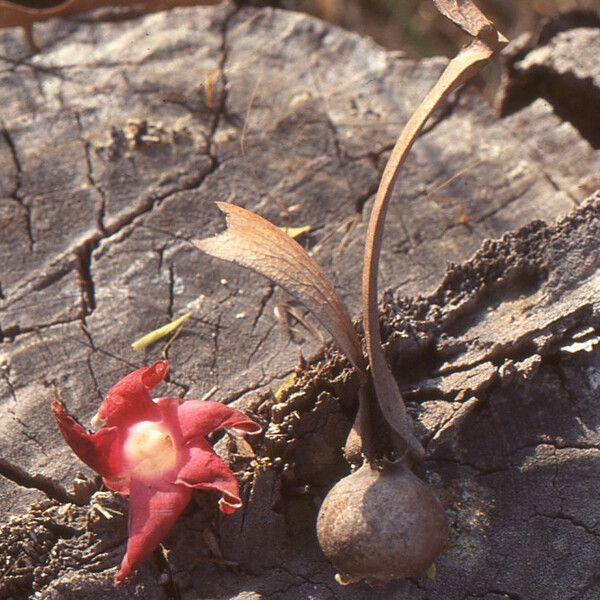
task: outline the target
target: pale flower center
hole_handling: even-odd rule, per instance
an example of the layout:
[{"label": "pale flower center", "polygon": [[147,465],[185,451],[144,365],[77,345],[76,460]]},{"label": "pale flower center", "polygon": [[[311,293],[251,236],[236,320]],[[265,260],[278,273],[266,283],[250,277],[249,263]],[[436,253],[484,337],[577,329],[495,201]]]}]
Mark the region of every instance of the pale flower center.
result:
[{"label": "pale flower center", "polygon": [[160,476],[174,467],[176,463],[177,454],[171,437],[166,429],[159,423],[148,421],[141,421],[130,428],[124,447],[125,457],[129,464],[133,475],[144,478],[150,478]]}]

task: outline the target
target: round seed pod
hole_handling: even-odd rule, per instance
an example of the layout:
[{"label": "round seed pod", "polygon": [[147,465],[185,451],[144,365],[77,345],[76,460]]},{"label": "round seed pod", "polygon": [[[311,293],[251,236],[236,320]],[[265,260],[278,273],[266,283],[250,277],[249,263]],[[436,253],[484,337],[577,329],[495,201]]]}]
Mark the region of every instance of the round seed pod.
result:
[{"label": "round seed pod", "polygon": [[430,566],[444,547],[448,532],[447,519],[442,505],[431,489],[424,483],[403,463],[390,464],[379,470],[366,463],[360,469],[339,481],[331,490],[321,506],[317,523],[318,540],[323,551],[339,572],[337,579],[341,584],[365,579],[374,583],[383,583],[395,579],[415,576]]}]

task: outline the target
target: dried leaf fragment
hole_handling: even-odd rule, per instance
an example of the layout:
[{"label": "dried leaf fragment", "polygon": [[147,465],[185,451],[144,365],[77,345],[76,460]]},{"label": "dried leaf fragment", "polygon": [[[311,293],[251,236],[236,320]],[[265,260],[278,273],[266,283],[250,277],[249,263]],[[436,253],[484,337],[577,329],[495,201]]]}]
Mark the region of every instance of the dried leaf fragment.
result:
[{"label": "dried leaf fragment", "polygon": [[151,344],[164,337],[179,327],[184,323],[192,316],[193,312],[189,311],[180,317],[152,331],[133,342],[130,346],[135,350],[142,349]]},{"label": "dried leaf fragment", "polygon": [[267,220],[245,209],[226,202],[216,202],[218,208],[225,213],[227,221],[227,229],[215,237],[193,242],[196,247],[209,255],[241,265],[267,277],[279,285],[300,302],[314,315],[334,339],[353,365],[364,376],[364,362],[359,341],[351,320],[330,281],[317,264],[295,240]]},{"label": "dried leaf fragment", "polygon": [[436,7],[439,12],[458,26],[466,33],[473,37],[481,37],[486,30],[491,32],[501,43],[506,43],[507,39],[502,34],[498,32],[494,24],[475,6],[471,0],[433,0]]},{"label": "dried leaf fragment", "polygon": [[306,226],[290,227],[280,227],[281,230],[287,235],[294,239],[301,237],[301,236],[310,232],[312,228],[311,225],[304,225]]},{"label": "dried leaf fragment", "polygon": [[436,576],[436,565],[434,561],[425,571],[425,575],[431,580],[434,581]]}]

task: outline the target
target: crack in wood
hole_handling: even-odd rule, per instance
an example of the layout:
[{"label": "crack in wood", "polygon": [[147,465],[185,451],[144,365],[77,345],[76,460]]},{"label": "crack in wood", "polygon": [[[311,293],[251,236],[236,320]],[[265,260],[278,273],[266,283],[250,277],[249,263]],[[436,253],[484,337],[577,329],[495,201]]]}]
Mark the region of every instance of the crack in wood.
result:
[{"label": "crack in wood", "polygon": [[29,248],[32,253],[35,246],[35,239],[33,233],[33,228],[31,207],[22,196],[22,185],[23,171],[21,162],[17,150],[16,144],[7,126],[2,122],[0,122],[0,128],[3,137],[9,149],[15,169],[15,179],[13,189],[10,196],[21,206],[25,213],[26,229],[29,242]]},{"label": "crack in wood", "polygon": [[103,189],[98,183],[95,178],[94,171],[92,153],[92,144],[84,136],[84,129],[81,114],[76,110],[74,114],[79,132],[79,141],[83,145],[86,167],[86,177],[90,185],[97,193],[99,197],[96,219],[98,230],[104,235],[108,235],[105,226],[106,195]]}]

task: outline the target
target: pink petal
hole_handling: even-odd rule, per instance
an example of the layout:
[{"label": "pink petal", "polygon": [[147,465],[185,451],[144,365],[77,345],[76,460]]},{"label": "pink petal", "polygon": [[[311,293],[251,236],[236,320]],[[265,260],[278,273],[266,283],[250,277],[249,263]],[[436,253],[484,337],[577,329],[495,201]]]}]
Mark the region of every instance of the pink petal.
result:
[{"label": "pink petal", "polygon": [[142,420],[157,420],[159,416],[155,405],[150,398],[149,391],[164,379],[169,369],[169,361],[163,360],[156,362],[150,366],[139,369],[131,373],[122,379],[109,390],[97,414],[98,419],[106,420],[106,425],[126,426],[134,422]]},{"label": "pink petal", "polygon": [[120,433],[116,427],[103,428],[96,433],[90,434],[67,412],[63,404],[55,399],[52,403],[52,410],[62,436],[78,457],[91,468],[106,478],[118,477],[123,463],[121,453]]},{"label": "pink petal", "polygon": [[130,491],[130,475],[128,474],[124,476],[117,478],[110,478],[104,477],[103,480],[104,484],[111,490],[120,493],[124,495],[129,495]]},{"label": "pink petal", "polygon": [[242,505],[239,493],[238,482],[229,468],[216,454],[208,442],[201,438],[190,443],[187,449],[190,456],[180,469],[175,480],[175,484],[180,484],[197,489],[211,489],[219,491],[222,497],[218,504],[223,513],[230,514]]},{"label": "pink petal", "polygon": [[132,478],[130,489],[129,516],[129,537],[125,556],[115,580],[118,584],[131,575],[137,568],[159,544],[168,533],[179,516],[191,498],[191,490],[185,487],[167,483],[157,483],[157,487],[147,485]]},{"label": "pink petal", "polygon": [[161,415],[160,419],[168,428],[176,448],[182,447],[185,443],[181,430],[178,414],[178,409],[183,401],[179,398],[162,397],[153,400],[158,407]]},{"label": "pink petal", "polygon": [[184,441],[197,437],[203,437],[214,431],[225,428],[234,430],[241,434],[248,433],[258,433],[262,427],[256,423],[244,414],[221,403],[208,401],[188,400],[180,404],[177,409],[179,421]]}]

